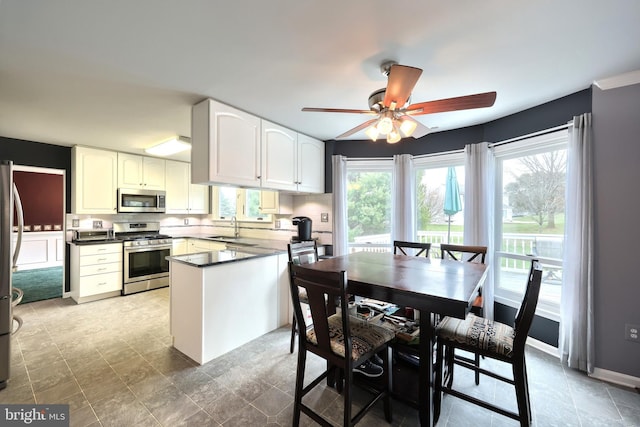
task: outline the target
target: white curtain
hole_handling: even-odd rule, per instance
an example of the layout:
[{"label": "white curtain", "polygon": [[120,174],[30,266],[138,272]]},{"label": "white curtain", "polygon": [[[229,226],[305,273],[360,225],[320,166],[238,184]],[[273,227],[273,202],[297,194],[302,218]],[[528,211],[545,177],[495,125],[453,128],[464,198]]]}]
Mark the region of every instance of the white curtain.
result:
[{"label": "white curtain", "polygon": [[348,233],[347,210],[347,158],[339,155],[332,155],[332,183],[333,187],[332,196],[333,208],[334,212],[333,219],[333,255],[338,256],[348,254]]},{"label": "white curtain", "polygon": [[592,373],[594,368],[594,341],[593,260],[594,251],[593,191],[591,112],[575,117],[569,124],[569,140],[567,158],[566,213],[565,235],[563,261],[563,279],[560,310],[561,314],[559,346],[562,361],[567,363],[569,367],[575,368]]},{"label": "white curtain", "polygon": [[391,236],[392,240],[415,241],[416,237],[416,215],[415,202],[416,198],[415,189],[415,178],[413,157],[407,153],[400,155],[394,155],[393,160],[394,164],[392,184],[392,225]]},{"label": "white curtain", "polygon": [[[486,142],[481,143],[465,145],[465,177],[464,210],[464,244],[471,245],[480,245],[488,246],[486,264],[491,266],[493,262],[494,234],[493,213],[494,205],[495,161],[493,153]],[[490,268],[485,282],[482,289],[484,307],[483,310],[485,318],[494,319],[494,295],[493,274],[494,268]]]}]

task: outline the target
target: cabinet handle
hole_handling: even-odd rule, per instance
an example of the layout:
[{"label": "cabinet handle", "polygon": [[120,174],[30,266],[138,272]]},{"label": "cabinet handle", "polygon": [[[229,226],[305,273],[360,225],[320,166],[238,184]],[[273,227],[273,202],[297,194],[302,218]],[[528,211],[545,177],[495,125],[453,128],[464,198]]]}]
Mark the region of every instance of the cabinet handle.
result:
[{"label": "cabinet handle", "polygon": [[96,271],[102,271],[106,270],[106,268],[100,268]]},{"label": "cabinet handle", "polygon": [[98,252],[105,251],[106,251],[106,248],[101,248],[97,250]]},{"label": "cabinet handle", "polygon": [[260,179],[261,179],[261,176],[258,176],[255,178]]},{"label": "cabinet handle", "polygon": [[100,261],[100,262],[108,260],[105,258],[100,258],[96,260],[99,261]]},{"label": "cabinet handle", "polygon": [[107,282],[102,282],[98,283],[98,286],[102,286],[107,284]]}]

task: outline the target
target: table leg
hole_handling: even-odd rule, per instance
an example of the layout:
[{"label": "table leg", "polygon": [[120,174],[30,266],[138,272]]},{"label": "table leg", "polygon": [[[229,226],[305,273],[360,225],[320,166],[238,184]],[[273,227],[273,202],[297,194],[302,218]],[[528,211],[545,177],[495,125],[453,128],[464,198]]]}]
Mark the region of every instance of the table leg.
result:
[{"label": "table leg", "polygon": [[420,357],[419,374],[419,390],[418,394],[419,402],[419,416],[421,426],[433,426],[433,343],[432,345],[434,333],[433,326],[431,322],[431,313],[426,311],[421,310],[420,315],[420,336],[419,353]]}]

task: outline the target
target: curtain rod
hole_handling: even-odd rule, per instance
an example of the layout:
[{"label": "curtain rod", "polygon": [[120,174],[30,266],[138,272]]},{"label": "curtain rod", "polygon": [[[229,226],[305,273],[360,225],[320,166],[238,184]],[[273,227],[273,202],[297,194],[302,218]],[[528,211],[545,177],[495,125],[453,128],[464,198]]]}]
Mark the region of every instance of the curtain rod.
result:
[{"label": "curtain rod", "polygon": [[558,131],[564,129],[568,129],[569,125],[567,122],[567,124],[558,126],[524,135],[501,141],[489,144],[489,147],[494,147],[509,143],[510,143],[526,139],[536,136],[542,135]]}]

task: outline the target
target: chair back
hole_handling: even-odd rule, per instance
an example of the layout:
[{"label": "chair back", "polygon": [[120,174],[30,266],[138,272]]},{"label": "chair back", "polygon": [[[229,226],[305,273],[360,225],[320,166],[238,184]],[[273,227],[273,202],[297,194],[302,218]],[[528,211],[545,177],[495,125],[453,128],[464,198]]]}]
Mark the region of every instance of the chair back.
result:
[{"label": "chair back", "polygon": [[451,259],[455,260],[480,263],[484,265],[487,251],[487,246],[460,245],[450,244],[441,244],[440,246],[442,259]]},{"label": "chair back", "polygon": [[328,319],[335,311],[326,301],[334,301],[340,306],[342,321],[342,332],[344,336],[345,354],[350,354],[349,350],[352,349],[350,331],[349,333],[348,296],[346,290],[347,276],[345,271],[322,271],[314,270],[289,262],[292,295],[297,320],[301,331],[306,331],[308,327],[301,307],[297,289],[302,289],[306,292],[311,313],[311,320],[318,346],[310,345],[304,332],[299,333],[299,344],[301,349],[303,345],[309,350],[335,363],[344,362],[332,352],[330,341],[330,331]]},{"label": "chair back", "polygon": [[316,241],[303,241],[305,242],[293,243],[288,244],[289,261],[299,265],[307,264],[312,263],[318,261],[318,254]]},{"label": "chair back", "polygon": [[542,271],[538,260],[532,260],[525,292],[522,303],[516,315],[514,323],[515,334],[514,343],[514,351],[524,351],[524,347],[536,310],[541,285]]},{"label": "chair back", "polygon": [[393,254],[395,254],[419,256],[423,255],[428,258],[431,245],[430,243],[411,242],[405,241],[394,240],[393,244],[394,248]]}]

